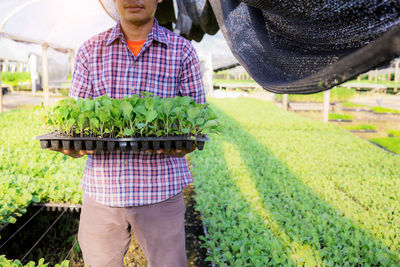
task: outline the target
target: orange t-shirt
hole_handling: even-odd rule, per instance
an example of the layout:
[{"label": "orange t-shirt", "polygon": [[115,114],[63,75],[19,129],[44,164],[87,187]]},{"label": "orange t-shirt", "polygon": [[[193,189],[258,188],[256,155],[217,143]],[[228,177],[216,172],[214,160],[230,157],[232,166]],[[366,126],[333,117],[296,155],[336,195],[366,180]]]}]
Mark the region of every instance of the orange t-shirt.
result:
[{"label": "orange t-shirt", "polygon": [[127,42],[128,46],[133,53],[134,53],[135,57],[137,56],[146,40],[136,41],[131,41],[127,40]]}]

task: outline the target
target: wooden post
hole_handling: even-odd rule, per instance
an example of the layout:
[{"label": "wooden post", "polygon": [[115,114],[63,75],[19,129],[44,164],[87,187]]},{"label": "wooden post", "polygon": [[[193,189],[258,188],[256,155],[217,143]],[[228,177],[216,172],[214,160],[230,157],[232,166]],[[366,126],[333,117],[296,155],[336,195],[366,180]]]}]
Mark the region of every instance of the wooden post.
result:
[{"label": "wooden post", "polygon": [[69,50],[70,64],[71,69],[70,72],[71,70],[71,74],[72,76],[74,71],[75,55],[74,50],[70,49],[72,50]]},{"label": "wooden post", "polygon": [[283,94],[282,99],[282,108],[285,110],[289,109],[288,108],[288,94]]},{"label": "wooden post", "polygon": [[330,90],[326,90],[325,92],[324,90],[324,95],[323,112],[323,122],[328,122],[329,115],[330,101]]},{"label": "wooden post", "polygon": [[7,59],[5,59],[3,63],[2,70],[0,71],[4,72],[8,72],[9,70],[8,71],[9,60]]},{"label": "wooden post", "polygon": [[4,112],[3,111],[3,91],[1,87],[1,69],[0,72],[0,113]]},{"label": "wooden post", "polygon": [[204,88],[206,95],[208,95],[213,93],[213,73],[212,60],[212,56],[211,52],[206,54],[200,54],[200,66],[201,72]]},{"label": "wooden post", "polygon": [[43,44],[42,47],[42,84],[44,95],[44,104],[45,106],[49,106],[49,86],[48,67],[48,60],[47,56],[48,44]]},{"label": "wooden post", "polygon": [[[395,62],[395,67],[394,82],[397,83],[400,81],[400,73],[399,71],[400,59],[397,59]],[[398,88],[396,86],[394,89],[394,92],[397,92]]]},{"label": "wooden post", "polygon": [[29,68],[31,77],[32,87],[32,93],[35,94],[37,90],[36,83],[37,85],[37,81],[39,78],[37,66],[37,58],[36,54],[32,53],[29,57]]}]

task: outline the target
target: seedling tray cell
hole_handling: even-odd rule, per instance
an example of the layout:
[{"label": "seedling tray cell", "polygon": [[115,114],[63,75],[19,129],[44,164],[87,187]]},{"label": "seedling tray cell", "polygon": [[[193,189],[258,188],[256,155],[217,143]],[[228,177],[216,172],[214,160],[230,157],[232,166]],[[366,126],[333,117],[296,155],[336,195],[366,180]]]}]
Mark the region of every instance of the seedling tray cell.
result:
[{"label": "seedling tray cell", "polygon": [[85,140],[85,146],[86,150],[94,150],[95,148],[95,141],[91,140]]},{"label": "seedling tray cell", "polygon": [[74,145],[74,149],[75,151],[79,151],[84,149],[83,146],[83,141],[81,140],[75,140],[73,141]]},{"label": "seedling tray cell", "polygon": [[162,143],[162,147],[166,150],[170,150],[172,145],[171,141],[165,141],[163,142]]},{"label": "seedling tray cell", "polygon": [[62,140],[62,146],[64,150],[70,150],[72,149],[71,142],[72,141],[66,140]]},{"label": "seedling tray cell", "polygon": [[142,141],[141,144],[141,150],[144,151],[148,150],[150,149],[150,145],[148,141]]},{"label": "seedling tray cell", "polygon": [[187,140],[185,141],[186,145],[185,145],[187,150],[191,150],[193,148],[194,142],[194,141]]},{"label": "seedling tray cell", "polygon": [[50,141],[51,145],[52,148],[57,150],[60,149],[60,141],[58,140],[52,140]]},{"label": "seedling tray cell", "polygon": [[110,141],[111,142],[107,142],[107,150],[111,152],[116,150],[117,149],[116,146],[116,142]]},{"label": "seedling tray cell", "polygon": [[106,150],[105,149],[105,142],[103,141],[96,141],[96,149],[98,152]]},{"label": "seedling tray cell", "polygon": [[175,143],[175,148],[178,149],[182,149],[183,145],[183,144],[182,140],[176,140]]},{"label": "seedling tray cell", "polygon": [[139,143],[135,141],[130,141],[132,142],[129,142],[130,147],[132,151],[139,151]]},{"label": "seedling tray cell", "polygon": [[128,142],[119,142],[119,149],[121,152],[125,152],[128,151]]},{"label": "seedling tray cell", "polygon": [[108,138],[86,137],[65,137],[55,133],[50,133],[48,134],[36,137],[40,140],[40,144],[43,149],[53,148],[54,149],[58,149],[62,148],[66,150],[73,150],[77,151],[84,150],[96,150],[97,152],[112,151],[118,150],[122,152],[133,151],[145,151],[150,149],[157,150],[162,148],[166,150],[175,149],[181,149],[185,148],[189,150],[196,149],[203,150],[205,142],[209,140],[206,135],[192,136],[179,136],[157,137],[145,137],[123,138]]},{"label": "seedling tray cell", "polygon": [[152,144],[153,150],[159,150],[160,148],[160,142],[158,141],[153,141]]}]

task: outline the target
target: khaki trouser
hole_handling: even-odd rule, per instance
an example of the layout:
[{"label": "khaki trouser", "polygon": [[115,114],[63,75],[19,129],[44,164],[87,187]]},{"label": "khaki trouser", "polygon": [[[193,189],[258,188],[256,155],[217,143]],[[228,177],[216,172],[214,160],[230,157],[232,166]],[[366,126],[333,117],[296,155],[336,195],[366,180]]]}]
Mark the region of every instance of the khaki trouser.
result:
[{"label": "khaki trouser", "polygon": [[167,200],[155,204],[122,208],[115,208],[106,206],[99,203],[87,195],[83,193],[82,208],[78,236],[79,243],[82,251],[85,264],[91,267],[118,267],[123,266],[123,258],[128,249],[131,237],[131,233],[130,228],[132,227],[134,234],[144,253],[151,267],[186,267],[187,261],[185,247],[184,217],[185,211],[185,207],[182,192]]}]

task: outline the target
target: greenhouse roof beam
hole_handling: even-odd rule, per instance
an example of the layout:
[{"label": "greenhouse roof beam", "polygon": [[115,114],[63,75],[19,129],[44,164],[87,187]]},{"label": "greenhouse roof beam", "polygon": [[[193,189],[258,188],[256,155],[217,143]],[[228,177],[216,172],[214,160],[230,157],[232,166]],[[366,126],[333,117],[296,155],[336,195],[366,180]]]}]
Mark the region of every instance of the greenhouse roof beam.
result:
[{"label": "greenhouse roof beam", "polygon": [[12,11],[5,17],[0,26],[0,32],[2,32],[4,28],[4,27],[10,18],[23,9],[28,6],[36,2],[41,1],[39,0],[32,0],[30,1],[25,3],[19,6]]},{"label": "greenhouse roof beam", "polygon": [[29,6],[34,3],[41,1],[42,0],[31,0],[17,7],[8,14],[3,20],[0,25],[0,37],[3,37],[11,39],[15,41],[27,43],[36,44],[42,45],[47,44],[52,48],[60,52],[67,53],[73,48],[67,48],[63,47],[43,41],[36,40],[22,36],[19,36],[5,32],[3,30],[8,21],[16,14],[25,8]]},{"label": "greenhouse roof beam", "polygon": [[74,50],[71,48],[64,47],[54,44],[45,42],[22,36],[12,34],[5,32],[0,32],[0,38],[2,37],[6,38],[19,42],[42,45],[46,44],[50,47],[55,50],[63,53],[67,53],[71,50]]}]

